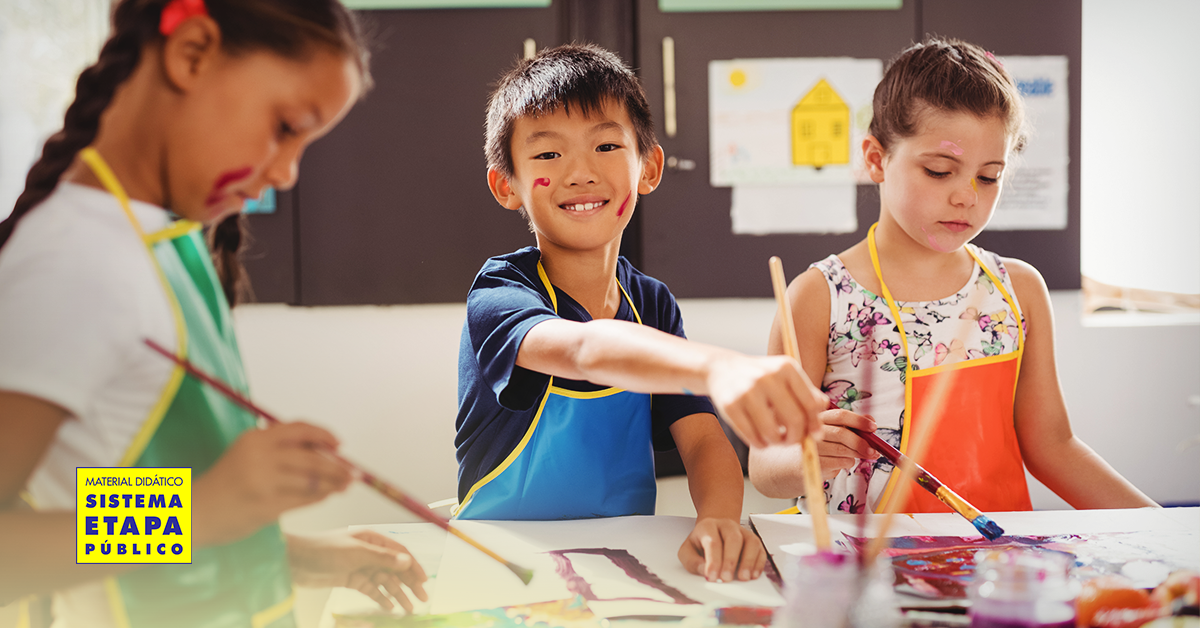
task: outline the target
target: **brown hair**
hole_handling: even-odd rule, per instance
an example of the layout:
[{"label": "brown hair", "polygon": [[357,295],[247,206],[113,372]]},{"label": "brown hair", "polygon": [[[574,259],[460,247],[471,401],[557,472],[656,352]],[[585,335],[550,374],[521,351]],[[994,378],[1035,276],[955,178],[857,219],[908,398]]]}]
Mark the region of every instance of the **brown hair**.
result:
[{"label": "brown hair", "polygon": [[904,50],[891,61],[874,93],[872,118],[869,131],[887,152],[895,140],[911,137],[918,132],[922,114],[928,109],[950,112],[968,112],[980,117],[996,116],[1003,120],[1010,136],[1016,138],[1012,149],[1018,153],[1025,145],[1023,100],[1011,77],[995,57],[976,45],[950,38],[929,38]]},{"label": "brown hair", "polygon": [[[122,0],[113,11],[111,36],[104,45],[96,62],[81,73],[76,85],[76,97],[66,111],[63,129],[47,139],[41,156],[28,173],[25,187],[9,217],[0,223],[0,248],[8,240],[19,220],[51,194],[79,151],[93,142],[97,134],[101,116],[110,103],[117,87],[132,75],[147,44],[162,39],[159,29],[162,13],[169,0]],[[264,49],[291,58],[302,58],[314,44],[325,45],[351,56],[357,61],[365,88],[370,85],[368,54],[356,18],[336,0],[204,0],[208,13],[221,29],[223,50],[232,54]],[[232,215],[210,229],[209,242],[224,292],[232,306],[246,290],[246,278],[239,256],[243,241],[240,215]]]},{"label": "brown hair", "polygon": [[531,59],[521,60],[500,79],[489,100],[486,122],[485,153],[488,168],[512,178],[514,172],[511,145],[514,124],[519,117],[552,113],[562,106],[568,113],[573,105],[584,115],[600,110],[606,101],[613,100],[625,107],[635,130],[638,154],[643,157],[649,154],[657,142],[646,96],[635,74],[616,54],[598,46],[589,44],[571,44],[541,51]]}]

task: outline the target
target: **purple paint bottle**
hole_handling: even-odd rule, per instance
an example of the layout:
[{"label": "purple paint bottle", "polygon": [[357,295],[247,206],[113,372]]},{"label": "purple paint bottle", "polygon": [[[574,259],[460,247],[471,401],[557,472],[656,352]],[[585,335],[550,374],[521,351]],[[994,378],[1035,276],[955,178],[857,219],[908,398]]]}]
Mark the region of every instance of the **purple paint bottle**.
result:
[{"label": "purple paint bottle", "polygon": [[976,576],[969,590],[971,602],[971,628],[1071,628],[1075,626],[1075,587],[1068,577],[1073,560],[1070,555],[1058,552],[1033,550],[1012,550],[1006,551],[984,550],[976,555]]}]

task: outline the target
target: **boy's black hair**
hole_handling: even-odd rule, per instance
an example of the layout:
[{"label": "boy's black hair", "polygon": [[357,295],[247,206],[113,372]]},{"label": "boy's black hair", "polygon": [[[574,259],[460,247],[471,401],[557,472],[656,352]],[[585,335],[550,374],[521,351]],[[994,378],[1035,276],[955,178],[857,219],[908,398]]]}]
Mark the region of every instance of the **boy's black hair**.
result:
[{"label": "boy's black hair", "polygon": [[561,106],[569,114],[574,106],[585,116],[602,109],[605,102],[611,100],[624,106],[633,124],[637,139],[638,154],[644,157],[652,150],[656,142],[649,106],[644,92],[635,74],[616,54],[592,44],[569,44],[542,51],[531,59],[521,60],[499,80],[489,99],[486,124],[485,151],[488,168],[511,178],[514,173],[511,144],[515,121],[522,116],[537,116],[553,113]]}]

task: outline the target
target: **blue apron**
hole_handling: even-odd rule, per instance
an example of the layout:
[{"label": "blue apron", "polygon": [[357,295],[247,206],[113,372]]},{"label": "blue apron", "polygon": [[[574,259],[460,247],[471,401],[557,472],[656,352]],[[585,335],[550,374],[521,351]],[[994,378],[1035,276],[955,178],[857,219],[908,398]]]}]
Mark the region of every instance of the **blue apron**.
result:
[{"label": "blue apron", "polygon": [[[454,516],[459,519],[524,520],[573,519],[655,513],[656,490],[651,432],[651,395],[614,388],[583,392],[556,386],[552,376],[537,412],[526,434],[504,461],[471,488]],[[558,309],[556,292],[539,261],[537,270],[557,313]],[[641,317],[625,289],[617,283],[640,325]]]}]

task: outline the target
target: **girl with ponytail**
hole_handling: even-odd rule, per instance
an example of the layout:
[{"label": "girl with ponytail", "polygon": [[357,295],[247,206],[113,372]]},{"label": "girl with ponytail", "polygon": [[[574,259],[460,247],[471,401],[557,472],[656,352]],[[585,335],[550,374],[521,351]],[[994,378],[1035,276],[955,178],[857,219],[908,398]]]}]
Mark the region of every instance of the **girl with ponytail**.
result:
[{"label": "girl with ponytail", "polygon": [[[81,74],[61,131],[48,140],[10,217],[0,226],[0,604],[27,594],[54,592],[55,626],[291,626],[292,583],[356,587],[390,609],[393,600],[411,610],[404,588],[423,600],[424,573],[405,548],[376,533],[309,538],[282,534],[277,520],[284,511],[316,502],[348,486],[350,474],[317,450],[336,450],[338,443],[328,431],[302,422],[255,430],[255,419],[151,351],[142,341],[151,339],[245,392],[247,386],[228,310],[240,291],[241,204],[269,187],[293,186],[302,150],[337,124],[369,84],[367,58],[354,17],[335,0],[121,0],[114,9],[112,33],[95,64]],[[76,564],[76,467],[190,467],[192,471],[192,563],[148,565]]]}]

